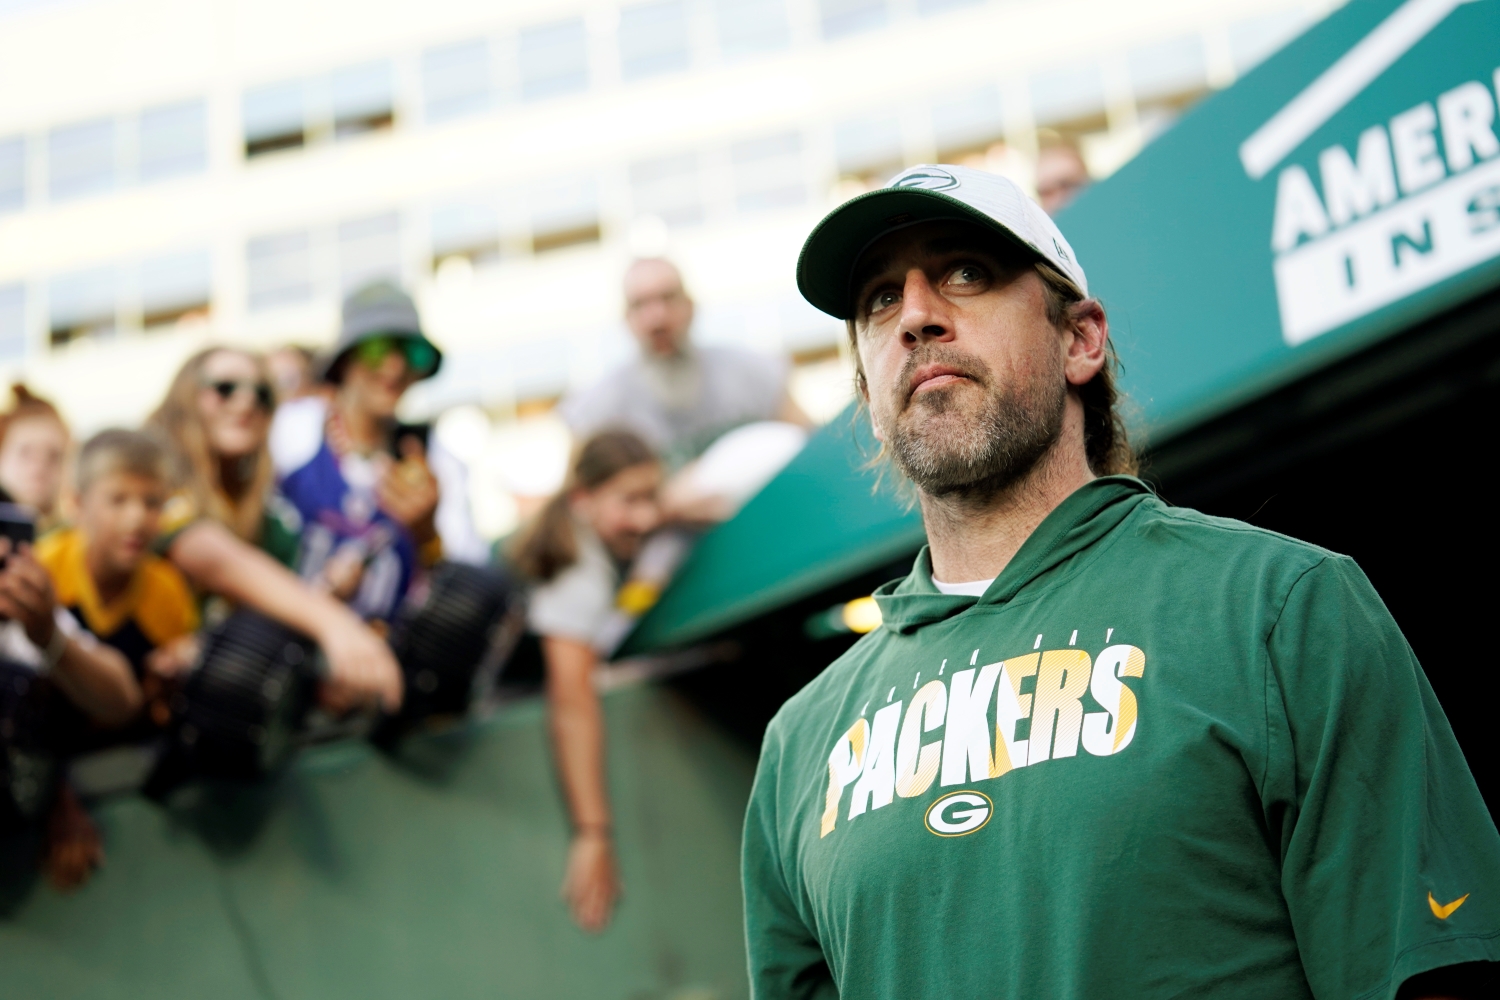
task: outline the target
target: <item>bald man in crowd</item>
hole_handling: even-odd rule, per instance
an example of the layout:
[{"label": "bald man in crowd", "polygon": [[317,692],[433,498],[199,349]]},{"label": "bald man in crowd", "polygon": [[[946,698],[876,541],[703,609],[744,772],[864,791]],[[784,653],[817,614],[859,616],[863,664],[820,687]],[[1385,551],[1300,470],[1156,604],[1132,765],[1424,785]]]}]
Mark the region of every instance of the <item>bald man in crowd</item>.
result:
[{"label": "bald man in crowd", "polygon": [[639,356],[621,366],[584,391],[570,395],[561,406],[561,415],[579,439],[607,427],[622,427],[638,433],[660,454],[670,469],[677,469],[696,458],[721,435],[742,425],[765,420],[781,420],[805,426],[811,423],[787,393],[787,363],[779,358],[726,346],[696,346],[690,339],[695,307],[676,266],[663,258],[636,259],[626,271],[623,284],[626,324],[639,345]]},{"label": "bald man in crowd", "polygon": [[1036,167],[1036,184],[1037,199],[1048,216],[1054,216],[1065,208],[1090,185],[1090,175],[1081,153],[1075,142],[1049,129],[1039,130],[1039,152]]}]

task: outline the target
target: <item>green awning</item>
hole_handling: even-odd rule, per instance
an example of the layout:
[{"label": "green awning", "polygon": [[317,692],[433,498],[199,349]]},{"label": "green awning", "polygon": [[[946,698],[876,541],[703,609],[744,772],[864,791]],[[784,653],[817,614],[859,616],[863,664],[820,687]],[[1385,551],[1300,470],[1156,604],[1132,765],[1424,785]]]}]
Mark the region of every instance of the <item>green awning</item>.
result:
[{"label": "green awning", "polygon": [[1301,36],[1234,86],[1206,100],[1114,176],[1087,192],[1059,219],[1112,318],[1113,334],[1126,366],[1125,385],[1156,443],[1500,283],[1500,139],[1496,139],[1494,74],[1500,52],[1500,5],[1482,0],[1355,0]]},{"label": "green awning", "polygon": [[[1204,101],[1111,178],[1092,187],[1059,220],[1109,313],[1138,427],[1156,443],[1500,283],[1500,138],[1496,137],[1495,68],[1500,59],[1500,3],[1451,0],[1355,0],[1314,27],[1230,88]],[[732,521],[708,535],[626,646],[633,652],[694,641],[875,567],[921,542],[920,521],[889,496],[873,493],[846,415],[815,437],[805,453]]]}]

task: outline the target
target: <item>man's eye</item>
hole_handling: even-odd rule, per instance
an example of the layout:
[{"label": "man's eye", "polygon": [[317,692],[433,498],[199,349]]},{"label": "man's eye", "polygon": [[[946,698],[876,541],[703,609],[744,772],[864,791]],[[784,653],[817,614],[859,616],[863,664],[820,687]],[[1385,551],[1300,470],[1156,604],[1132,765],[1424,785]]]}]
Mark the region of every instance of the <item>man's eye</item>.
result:
[{"label": "man's eye", "polygon": [[869,308],[872,313],[880,311],[892,305],[899,301],[899,294],[892,290],[885,290],[874,294],[870,301]]},{"label": "man's eye", "polygon": [[964,285],[982,282],[987,276],[985,271],[977,265],[970,264],[961,266],[955,269],[950,278],[950,283]]}]

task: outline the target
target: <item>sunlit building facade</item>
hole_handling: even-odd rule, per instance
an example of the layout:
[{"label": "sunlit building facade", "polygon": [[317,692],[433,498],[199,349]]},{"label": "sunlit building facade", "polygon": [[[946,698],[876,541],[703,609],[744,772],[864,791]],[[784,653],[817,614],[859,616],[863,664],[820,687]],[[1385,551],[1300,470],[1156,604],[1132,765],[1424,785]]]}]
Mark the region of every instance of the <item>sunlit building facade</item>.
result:
[{"label": "sunlit building facade", "polygon": [[82,431],[141,418],[185,355],[208,342],[323,345],[334,336],[340,294],[374,277],[394,277],[413,289],[449,363],[409,401],[416,417],[466,403],[497,417],[531,410],[601,373],[630,348],[619,322],[618,274],[632,254],[665,252],[682,262],[699,304],[698,337],[793,354],[806,407],[826,416],[847,397],[837,355],[840,328],[798,298],[791,275],[800,238],[829,206],[915,161],[961,160],[1024,176],[1042,129],[1079,145],[1094,176],[1107,175],[1206,91],[1226,85],[1330,8],[1331,0],[663,0],[571,4],[458,0],[387,4],[341,0],[67,0],[14,5],[0,16],[0,370],[57,399]]}]

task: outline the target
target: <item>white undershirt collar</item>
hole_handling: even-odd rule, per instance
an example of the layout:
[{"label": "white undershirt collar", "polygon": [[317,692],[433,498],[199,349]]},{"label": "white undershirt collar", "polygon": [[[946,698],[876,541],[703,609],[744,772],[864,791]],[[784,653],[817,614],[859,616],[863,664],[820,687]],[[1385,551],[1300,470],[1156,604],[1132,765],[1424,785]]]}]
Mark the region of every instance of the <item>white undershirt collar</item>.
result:
[{"label": "white undershirt collar", "polygon": [[946,583],[933,578],[932,583],[942,594],[977,597],[982,596],[993,582],[994,578],[983,580],[953,583]]}]

